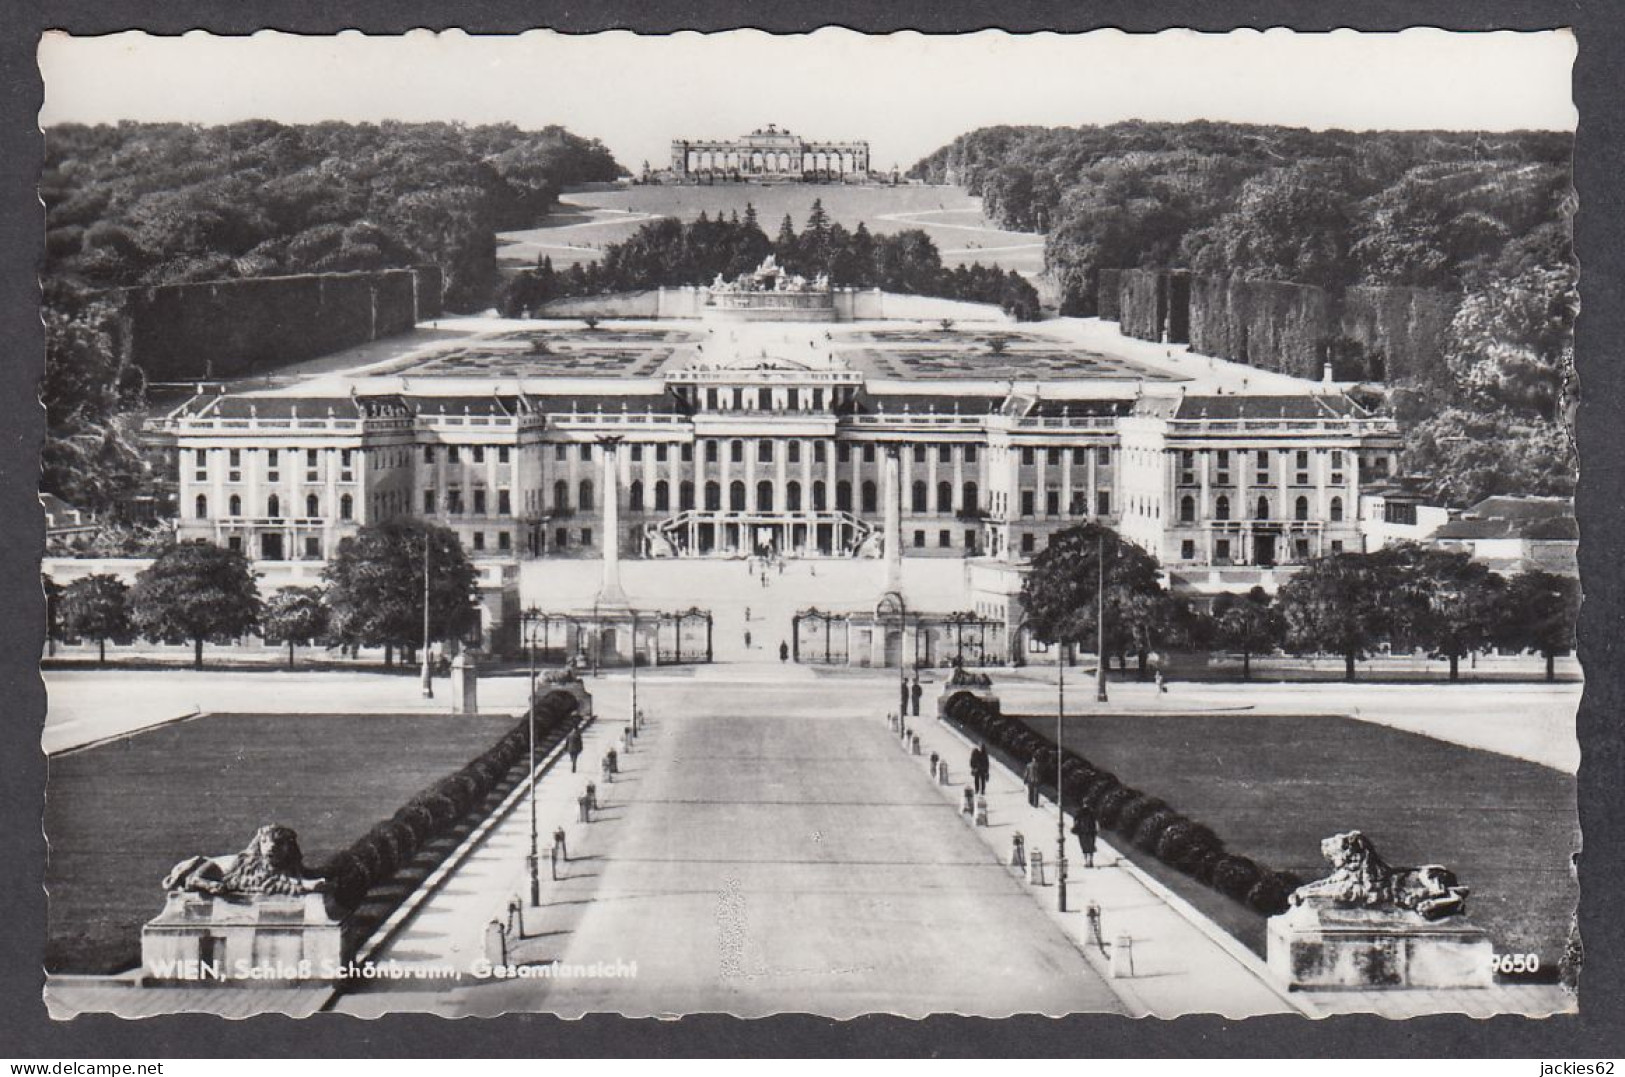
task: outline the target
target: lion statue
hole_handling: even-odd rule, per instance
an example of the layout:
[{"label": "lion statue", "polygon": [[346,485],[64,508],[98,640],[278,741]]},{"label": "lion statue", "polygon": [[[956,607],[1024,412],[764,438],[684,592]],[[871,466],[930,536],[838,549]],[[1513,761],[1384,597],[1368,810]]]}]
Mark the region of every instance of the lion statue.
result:
[{"label": "lion statue", "polygon": [[260,895],[294,896],[317,892],[326,889],[327,879],[306,875],[296,832],[287,826],[267,825],[259,828],[247,848],[238,855],[213,858],[195,855],[176,865],[164,879],[163,886],[170,891],[186,891],[225,897]]},{"label": "lion statue", "polygon": [[1456,875],[1441,865],[1428,865],[1412,868],[1394,868],[1379,856],[1370,840],[1358,830],[1330,836],[1321,843],[1322,854],[1334,870],[1325,878],[1300,887],[1290,895],[1290,905],[1298,906],[1315,897],[1329,899],[1334,905],[1373,908],[1390,907],[1415,912],[1430,921],[1465,914],[1468,889],[1459,885]]}]

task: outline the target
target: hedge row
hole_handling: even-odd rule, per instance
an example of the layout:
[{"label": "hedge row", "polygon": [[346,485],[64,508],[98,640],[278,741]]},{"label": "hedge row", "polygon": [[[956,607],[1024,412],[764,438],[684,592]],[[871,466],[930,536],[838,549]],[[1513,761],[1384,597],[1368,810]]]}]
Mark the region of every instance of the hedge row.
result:
[{"label": "hedge row", "polygon": [[[333,894],[341,904],[354,910],[373,888],[389,880],[399,868],[411,862],[418,852],[434,839],[445,835],[489,795],[529,750],[529,720],[522,720],[492,747],[458,771],[443,778],[417,794],[390,818],[378,823],[353,844],[330,859],[319,872],[330,880]],[[572,719],[577,707],[575,698],[558,691],[537,703],[535,728],[539,742]]]},{"label": "hedge row", "polygon": [[[1067,812],[1089,808],[1102,828],[1112,830],[1162,862],[1267,917],[1286,911],[1289,894],[1304,882],[1297,875],[1272,870],[1248,858],[1227,852],[1223,842],[1213,830],[1182,815],[1161,799],[1124,784],[1116,776],[1067,749],[1060,769]],[[1055,787],[1057,760],[1054,743],[1015,719],[1003,715],[996,706],[967,692],[950,697],[945,708],[946,715],[966,732],[994,747],[1023,768],[1031,760],[1037,760],[1039,784]]]}]

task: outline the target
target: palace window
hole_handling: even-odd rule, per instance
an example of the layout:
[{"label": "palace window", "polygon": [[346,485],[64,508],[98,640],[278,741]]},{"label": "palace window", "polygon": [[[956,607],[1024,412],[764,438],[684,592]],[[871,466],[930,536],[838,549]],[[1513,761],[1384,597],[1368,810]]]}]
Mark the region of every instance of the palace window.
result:
[{"label": "palace window", "polygon": [[473,511],[475,515],[483,516],[486,515],[487,503],[487,498],[486,491],[482,489],[475,489],[473,492]]},{"label": "palace window", "polygon": [[864,481],[861,490],[861,512],[871,514],[877,512],[876,484],[871,481]]},{"label": "palace window", "polygon": [[1060,491],[1057,489],[1050,489],[1046,491],[1046,515],[1052,517],[1060,515]]},{"label": "palace window", "polygon": [[1021,550],[1023,554],[1030,555],[1035,551],[1035,536],[1031,533],[1023,533],[1021,540]]},{"label": "palace window", "polygon": [[511,534],[509,531],[498,531],[498,549],[501,551],[508,551],[512,548]]},{"label": "palace window", "polygon": [[757,511],[764,512],[770,512],[774,510],[774,488],[772,482],[763,480],[757,483],[756,489]]},{"label": "palace window", "polygon": [[1230,520],[1230,499],[1226,496],[1219,496],[1215,502],[1214,515],[1216,520]]},{"label": "palace window", "polygon": [[1110,514],[1111,510],[1111,496],[1109,491],[1101,490],[1097,492],[1096,514],[1099,516],[1106,516]]},{"label": "palace window", "polygon": [[802,507],[801,486],[799,482],[791,481],[787,483],[785,507],[788,512],[800,512]]},{"label": "palace window", "polygon": [[917,513],[924,513],[928,511],[928,488],[926,483],[922,481],[915,481],[911,488],[911,511]]},{"label": "palace window", "polygon": [[1181,559],[1187,561],[1194,560],[1196,555],[1195,544],[1194,540],[1182,540],[1181,545]]},{"label": "palace window", "polygon": [[669,511],[669,483],[664,480],[658,480],[654,488],[654,511]]},{"label": "palace window", "polygon": [[305,515],[308,518],[315,518],[320,516],[319,505],[319,500],[316,494],[307,495],[305,506],[306,510]]},{"label": "palace window", "polygon": [[1103,466],[1110,465],[1112,451],[1109,446],[1100,446],[1097,450],[1097,464]]},{"label": "palace window", "polygon": [[720,484],[716,482],[708,482],[705,487],[705,509],[709,511],[720,511],[722,506],[721,489]]},{"label": "palace window", "polygon": [[1022,459],[1021,461],[1023,466],[1032,466],[1035,462],[1035,453],[1034,448],[1030,446],[1022,447]]},{"label": "palace window", "polygon": [[630,446],[630,460],[633,462],[642,462],[643,458],[643,446],[640,444],[634,444]]},{"label": "palace window", "polygon": [[1262,496],[1258,498],[1255,508],[1255,518],[1261,520],[1268,520],[1270,517],[1270,505],[1267,497]]},{"label": "palace window", "polygon": [[730,484],[729,493],[729,510],[734,511],[744,511],[746,507],[746,488],[744,482],[736,480]]},{"label": "palace window", "polygon": [[351,520],[353,517],[353,499],[351,495],[345,493],[340,500],[340,518],[343,520]]},{"label": "palace window", "polygon": [[792,464],[801,463],[801,442],[798,440],[791,440],[787,442],[787,462]]},{"label": "palace window", "polygon": [[1231,558],[1231,544],[1229,539],[1219,539],[1215,541],[1215,551],[1214,556],[1217,563],[1228,563]]},{"label": "palace window", "polygon": [[730,460],[734,463],[742,463],[744,459],[744,448],[743,441],[739,440],[733,440],[730,444]]},{"label": "palace window", "polygon": [[951,463],[951,448],[948,444],[943,444],[938,447],[938,462],[945,464]]},{"label": "palace window", "polygon": [[913,462],[922,464],[926,462],[926,446],[922,444],[916,444],[913,448]]},{"label": "palace window", "polygon": [[498,492],[498,515],[503,516],[508,516],[512,515],[511,493],[508,489],[500,489]]},{"label": "palace window", "polygon": [[579,457],[582,462],[589,462],[592,460],[593,452],[593,445],[585,443],[580,445],[579,450]]},{"label": "palace window", "polygon": [[[271,494],[267,501],[267,516],[272,519],[281,519],[280,502],[279,497],[275,494]],[[201,506],[202,501],[201,496],[199,500]]]},{"label": "palace window", "polygon": [[685,480],[679,484],[679,510],[690,510],[694,508],[694,483]]},{"label": "palace window", "polygon": [[230,498],[228,503],[229,507],[228,511],[228,515],[232,517],[237,517],[241,516],[241,500],[240,496],[233,494]]},{"label": "palace window", "polygon": [[1057,466],[1061,463],[1060,458],[1061,450],[1056,447],[1050,447],[1047,451],[1046,458],[1047,464],[1051,466]]},{"label": "palace window", "polygon": [[964,448],[964,462],[971,465],[977,461],[977,446],[973,445],[966,445]]},{"label": "palace window", "polygon": [[593,530],[590,528],[582,528],[580,534],[580,541],[582,546],[589,547],[593,544]]},{"label": "palace window", "polygon": [[567,549],[569,545],[568,530],[565,528],[558,528],[555,533],[555,548],[559,550]]},{"label": "palace window", "polygon": [[507,446],[500,446],[498,450],[498,464],[504,464],[510,463],[510,448]]},{"label": "palace window", "polygon": [[485,454],[484,447],[480,445],[476,445],[471,448],[473,463],[483,463],[485,459]]},{"label": "palace window", "polygon": [[1309,517],[1309,502],[1307,497],[1300,496],[1296,499],[1294,509],[1294,518],[1299,521],[1306,521]]},{"label": "palace window", "polygon": [[1035,492],[1031,490],[1023,490],[1020,495],[1021,515],[1025,517],[1032,517],[1035,513]]},{"label": "palace window", "polygon": [[426,515],[433,515],[436,511],[436,495],[434,490],[425,490],[423,493],[423,513]]},{"label": "palace window", "polygon": [[953,487],[950,482],[942,481],[937,484],[937,497],[936,510],[940,515],[952,512]]},{"label": "palace window", "polygon": [[852,487],[849,481],[843,480],[837,483],[836,492],[836,510],[848,512],[852,511]]},{"label": "palace window", "polygon": [[473,547],[474,551],[483,551],[485,548],[485,534],[481,531],[472,531]]},{"label": "palace window", "polygon": [[815,481],[812,485],[812,509],[821,512],[827,508],[826,501],[826,484],[822,481]]},{"label": "palace window", "polygon": [[813,444],[813,461],[820,464],[825,463],[827,454],[825,441],[815,441]]},{"label": "palace window", "polygon": [[874,463],[876,458],[876,450],[874,444],[867,444],[863,446],[863,463]]},{"label": "palace window", "polygon": [[714,440],[710,440],[705,443],[705,462],[710,463],[714,463],[718,462],[719,455],[718,442]]},{"label": "palace window", "polygon": [[851,445],[846,443],[841,443],[838,447],[838,462],[844,464],[850,462],[851,454]]},{"label": "palace window", "polygon": [[1181,522],[1191,523],[1195,521],[1195,499],[1187,495],[1181,499],[1180,506],[1180,518]]},{"label": "palace window", "polygon": [[560,443],[555,446],[555,460],[559,462],[563,462],[567,461],[568,449],[567,445]]},{"label": "palace window", "polygon": [[594,487],[591,480],[583,480],[579,483],[577,500],[579,509],[583,511],[591,511],[594,506]]},{"label": "palace window", "polygon": [[774,459],[774,442],[770,439],[764,438],[757,441],[757,456],[758,462],[772,462]]},{"label": "palace window", "polygon": [[1334,497],[1330,499],[1329,508],[1329,517],[1332,522],[1343,522],[1344,516],[1343,501],[1341,497]]},{"label": "palace window", "polygon": [[460,463],[460,448],[456,445],[451,445],[447,447],[447,458],[449,463],[456,464]]},{"label": "palace window", "polygon": [[693,447],[692,443],[683,443],[680,448],[680,458],[681,462],[693,462]]},{"label": "palace window", "polygon": [[205,495],[199,494],[195,500],[195,517],[199,519],[206,519],[208,515],[207,499]]},{"label": "palace window", "polygon": [[635,512],[643,511],[644,505],[644,487],[642,481],[634,481],[629,485],[628,504],[629,510]]},{"label": "palace window", "polygon": [[565,480],[560,479],[554,483],[553,492],[553,510],[560,512],[566,512],[570,510],[569,485]]}]

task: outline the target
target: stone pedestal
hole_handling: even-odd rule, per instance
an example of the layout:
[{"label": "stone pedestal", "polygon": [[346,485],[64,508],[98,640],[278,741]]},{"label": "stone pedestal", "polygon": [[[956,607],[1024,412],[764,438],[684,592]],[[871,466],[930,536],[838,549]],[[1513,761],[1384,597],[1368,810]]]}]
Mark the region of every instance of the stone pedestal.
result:
[{"label": "stone pedestal", "polygon": [[1493,944],[1486,933],[1460,917],[1431,922],[1414,913],[1391,909],[1341,908],[1317,898],[1268,920],[1267,965],[1281,983],[1294,990],[1490,987],[1493,983]]},{"label": "stone pedestal", "polygon": [[451,662],[451,673],[453,713],[462,714],[478,714],[477,691],[478,672],[476,660],[466,653],[459,653]]},{"label": "stone pedestal", "polygon": [[337,978],[342,968],[342,937],[340,919],[322,894],[225,898],[187,891],[170,892],[164,910],[142,928],[142,959],[144,976],[153,983],[274,983],[330,981]]}]

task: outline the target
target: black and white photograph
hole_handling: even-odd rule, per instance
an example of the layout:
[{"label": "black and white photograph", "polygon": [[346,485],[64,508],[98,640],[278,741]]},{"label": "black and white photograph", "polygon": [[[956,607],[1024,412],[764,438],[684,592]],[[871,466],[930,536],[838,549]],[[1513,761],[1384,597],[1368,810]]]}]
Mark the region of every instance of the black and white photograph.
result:
[{"label": "black and white photograph", "polygon": [[42,36],[43,559],[45,1008],[49,1015],[549,1015],[1294,1017],[1573,1016],[1586,1005],[1579,915],[1580,605],[1574,35],[1571,31],[864,33],[832,26],[807,33],[183,33]]}]

